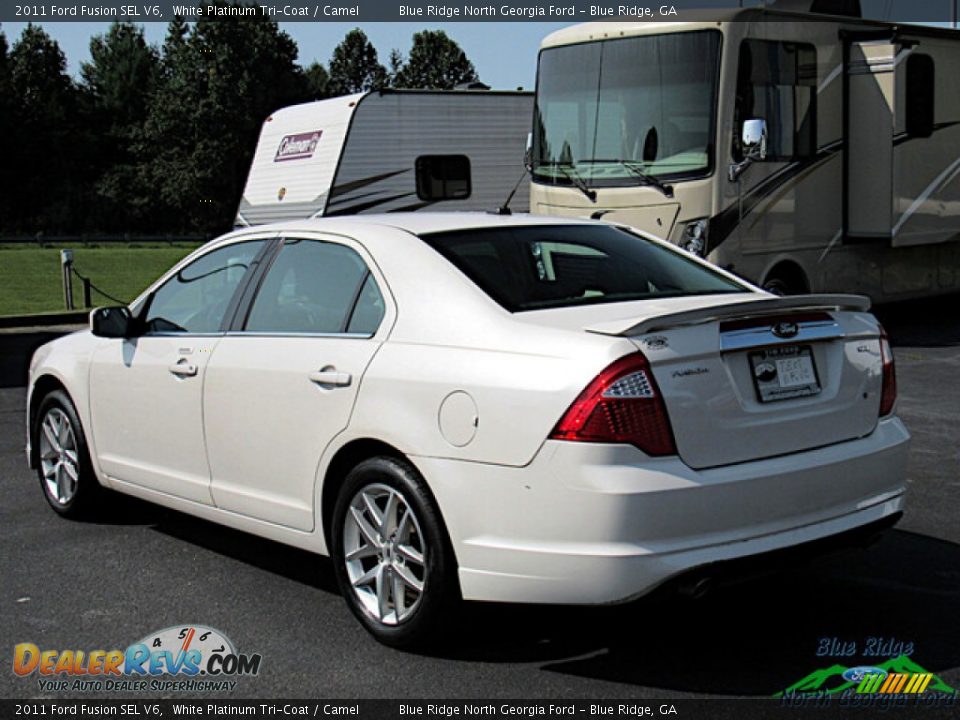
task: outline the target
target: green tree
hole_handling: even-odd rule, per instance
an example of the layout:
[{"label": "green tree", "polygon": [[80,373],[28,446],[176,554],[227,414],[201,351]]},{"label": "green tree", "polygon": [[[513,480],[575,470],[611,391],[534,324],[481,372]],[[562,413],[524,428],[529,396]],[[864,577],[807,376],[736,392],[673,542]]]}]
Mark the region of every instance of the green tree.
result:
[{"label": "green tree", "polygon": [[393,48],[390,52],[388,58],[388,64],[387,71],[388,83],[390,87],[398,87],[397,83],[399,75],[404,64],[404,56],[400,50]]},{"label": "green tree", "polygon": [[66,71],[66,59],[58,44],[39,26],[28,24],[13,47],[9,59],[10,80],[15,94],[19,97],[24,120],[31,122],[48,120],[63,123],[75,106],[75,86]]},{"label": "green tree", "polygon": [[307,99],[306,78],[297,63],[297,44],[271,20],[260,17],[256,20],[229,18],[199,20],[185,36],[180,26],[171,22],[165,47],[162,78],[150,102],[144,131],[137,145],[139,197],[153,209],[155,229],[215,233],[231,226],[263,121],[274,109]]},{"label": "green tree", "polygon": [[175,15],[173,20],[168,24],[166,37],[162,50],[165,65],[169,68],[169,63],[176,57],[177,53],[185,47],[189,31],[189,27],[180,15]]},{"label": "green tree", "polygon": [[15,181],[9,184],[9,206],[16,209],[15,215],[3,219],[5,229],[33,232],[39,230],[52,231],[70,229],[71,217],[77,217],[82,207],[84,187],[76,160],[78,148],[74,131],[76,127],[77,90],[66,71],[66,59],[58,44],[38,26],[27,24],[9,54],[9,87],[18,107],[16,111],[17,125],[21,129],[4,163],[18,169]]},{"label": "green tree", "polygon": [[157,51],[146,43],[142,29],[130,23],[115,22],[110,28],[107,34],[93,37],[90,43],[91,61],[80,66],[83,85],[91,96],[97,109],[115,127],[126,127],[141,123],[146,113],[147,104],[159,72],[159,59]]},{"label": "green tree", "polygon": [[0,29],[0,101],[4,110],[8,109],[8,104],[11,100],[10,89],[9,49],[5,34]]},{"label": "green tree", "polygon": [[89,162],[98,170],[94,188],[95,196],[89,216],[97,229],[116,231],[142,228],[143,205],[137,193],[137,169],[132,147],[142,133],[149,103],[159,78],[160,64],[157,51],[146,43],[142,29],[129,23],[114,23],[106,35],[96,36],[90,42],[91,61],[81,66],[82,87],[85,92],[87,127],[97,129],[87,146],[97,150]]},{"label": "green tree", "polygon": [[330,86],[331,95],[340,95],[379,89],[387,86],[387,72],[383,65],[379,63],[377,52],[362,30],[356,28],[346,34],[343,41],[335,48],[329,64]]},{"label": "green tree", "polygon": [[[14,114],[16,107],[13,98],[11,86],[8,51],[8,46],[5,34],[0,30],[0,156],[10,159],[15,142],[14,133],[17,123]],[[14,174],[14,166],[11,161],[0,163],[0,186],[11,189],[15,181]],[[10,218],[9,192],[2,192],[0,196],[0,230]]]},{"label": "green tree", "polygon": [[330,77],[326,68],[320,63],[314,61],[304,72],[306,81],[308,97],[312,100],[321,100],[330,97]]},{"label": "green tree", "polygon": [[457,84],[479,80],[475,68],[458,44],[441,31],[425,30],[414,34],[412,47],[406,61],[397,73],[394,83],[396,87],[432,89],[453,89]]}]

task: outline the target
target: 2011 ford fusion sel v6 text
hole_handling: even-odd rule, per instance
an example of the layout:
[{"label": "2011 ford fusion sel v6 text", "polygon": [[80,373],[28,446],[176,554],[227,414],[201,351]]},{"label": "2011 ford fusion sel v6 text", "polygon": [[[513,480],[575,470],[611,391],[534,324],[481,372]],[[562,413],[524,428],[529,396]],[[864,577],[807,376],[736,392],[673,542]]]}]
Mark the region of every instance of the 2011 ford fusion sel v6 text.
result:
[{"label": "2011 ford fusion sel v6 text", "polygon": [[586,604],[625,602],[689,572],[890,525],[902,512],[909,434],[894,412],[896,389],[891,349],[865,298],[843,295],[775,297],[683,251],[613,224],[515,215],[421,213],[322,219],[258,227],[232,233],[199,248],[126,308],[101,308],[91,313],[91,328],[41,346],[30,364],[27,453],[52,509],[71,517],[90,511],[107,488],[332,557],[346,602],[364,626],[385,644],[406,645],[428,639],[459,600]]}]

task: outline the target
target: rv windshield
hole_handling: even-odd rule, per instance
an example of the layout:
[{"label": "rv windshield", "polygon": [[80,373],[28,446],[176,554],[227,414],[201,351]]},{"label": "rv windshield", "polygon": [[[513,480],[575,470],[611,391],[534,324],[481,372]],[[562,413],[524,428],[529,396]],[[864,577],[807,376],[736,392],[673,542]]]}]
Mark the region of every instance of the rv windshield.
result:
[{"label": "rv windshield", "polygon": [[661,180],[679,180],[707,175],[713,163],[715,108],[721,37],[718,31],[707,30],[601,41],[546,49],[540,55],[533,153],[533,178],[540,183],[570,185],[574,175],[592,187],[642,185],[637,170]]}]

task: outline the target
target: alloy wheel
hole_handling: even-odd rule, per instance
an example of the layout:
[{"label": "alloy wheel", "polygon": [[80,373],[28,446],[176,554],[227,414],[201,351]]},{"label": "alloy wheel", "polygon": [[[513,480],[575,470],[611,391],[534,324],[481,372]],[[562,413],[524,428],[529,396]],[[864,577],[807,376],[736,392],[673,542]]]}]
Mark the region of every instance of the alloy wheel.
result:
[{"label": "alloy wheel", "polygon": [[421,602],[427,581],[425,558],[428,549],[415,511],[401,492],[385,484],[375,483],[364,486],[351,499],[343,527],[343,560],[352,591],[366,612],[384,625],[395,626],[410,618]]},{"label": "alloy wheel", "polygon": [[68,416],[60,407],[52,407],[45,414],[40,426],[39,441],[39,454],[43,479],[49,497],[60,506],[66,506],[71,502],[76,494],[79,480],[79,455],[76,435]]}]

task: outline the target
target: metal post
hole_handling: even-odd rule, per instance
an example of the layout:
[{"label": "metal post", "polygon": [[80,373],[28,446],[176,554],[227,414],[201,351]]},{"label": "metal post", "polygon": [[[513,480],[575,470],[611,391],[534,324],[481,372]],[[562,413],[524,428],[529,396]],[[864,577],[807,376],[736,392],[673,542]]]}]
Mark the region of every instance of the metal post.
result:
[{"label": "metal post", "polygon": [[60,250],[61,260],[65,306],[67,310],[74,310],[72,278],[72,273],[73,251],[68,249]]},{"label": "metal post", "polygon": [[82,280],[83,286],[83,290],[84,308],[92,308],[91,293],[91,282],[89,278],[85,277]]}]

